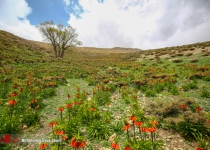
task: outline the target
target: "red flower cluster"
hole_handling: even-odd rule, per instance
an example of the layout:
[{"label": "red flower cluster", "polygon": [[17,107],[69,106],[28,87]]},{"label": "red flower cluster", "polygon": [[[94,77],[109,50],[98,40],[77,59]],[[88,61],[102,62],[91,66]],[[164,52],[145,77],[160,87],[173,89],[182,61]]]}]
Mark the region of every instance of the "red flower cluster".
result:
[{"label": "red flower cluster", "polygon": [[116,143],[114,143],[110,146],[114,149],[119,149],[119,145]]},{"label": "red flower cluster", "polygon": [[64,141],[68,139],[68,136],[62,136],[62,140],[64,140]]},{"label": "red flower cluster", "polygon": [[130,116],[130,120],[135,121],[137,119],[136,116]]},{"label": "red flower cluster", "polygon": [[34,99],[32,100],[32,104],[36,103],[37,101],[38,100]]},{"label": "red flower cluster", "polygon": [[70,99],[71,97],[69,93],[67,96],[67,99]]},{"label": "red flower cluster", "polygon": [[187,106],[183,104],[182,105],[181,103],[180,108],[185,109],[187,108]]},{"label": "red flower cluster", "polygon": [[147,128],[141,128],[141,131],[144,132],[154,132],[152,133],[156,132],[156,128],[154,127],[149,127]]},{"label": "red flower cluster", "polygon": [[133,98],[135,101],[137,99],[137,95],[134,95]]},{"label": "red flower cluster", "polygon": [[71,146],[77,149],[78,148],[82,148],[86,146],[86,142],[84,141],[79,141],[81,140],[77,141],[75,137],[73,138],[72,139],[70,143]]},{"label": "red flower cluster", "polygon": [[17,101],[15,100],[9,100],[8,103],[8,105],[12,106],[16,105]]},{"label": "red flower cluster", "polygon": [[66,108],[70,109],[71,107],[72,109],[72,105],[70,104],[66,104]]},{"label": "red flower cluster", "polygon": [[128,122],[123,128],[123,130],[128,130],[130,128],[130,124]]},{"label": "red flower cluster", "polygon": [[23,89],[25,88],[20,88],[19,91],[22,92],[23,92]]},{"label": "red flower cluster", "polygon": [[16,92],[14,92],[10,94],[9,97],[13,97],[18,96],[18,93]]},{"label": "red flower cluster", "polygon": [[207,150],[209,149],[198,148],[195,150]]},{"label": "red flower cluster", "polygon": [[58,111],[62,112],[64,109],[63,107],[60,107],[59,106]]},{"label": "red flower cluster", "polygon": [[18,84],[14,84],[13,87],[13,88],[17,88],[18,86]]},{"label": "red flower cluster", "polygon": [[140,121],[138,122],[135,121],[134,124],[139,127],[144,123]]},{"label": "red flower cluster", "polygon": [[128,146],[123,149],[125,150],[133,150],[129,147],[131,146]]},{"label": "red flower cluster", "polygon": [[65,131],[61,130],[55,130],[54,133],[58,135],[64,135],[65,133]]},{"label": "red flower cluster", "polygon": [[91,110],[93,113],[94,109],[95,108],[90,108],[90,112]]},{"label": "red flower cluster", "polygon": [[74,104],[73,105],[75,106],[79,103],[76,101],[72,103]]},{"label": "red flower cluster", "polygon": [[210,125],[210,119],[207,119],[207,121]]},{"label": "red flower cluster", "polygon": [[155,127],[158,123],[156,120],[152,122],[152,123]]},{"label": "red flower cluster", "polygon": [[80,98],[80,94],[76,94],[76,98]]},{"label": "red flower cluster", "polygon": [[196,111],[199,112],[201,111],[201,108],[200,107],[196,107]]},{"label": "red flower cluster", "polygon": [[40,145],[40,149],[45,149],[46,148],[48,144],[44,143]]},{"label": "red flower cluster", "polygon": [[48,124],[50,125],[48,126],[52,127],[58,123],[55,121]]}]

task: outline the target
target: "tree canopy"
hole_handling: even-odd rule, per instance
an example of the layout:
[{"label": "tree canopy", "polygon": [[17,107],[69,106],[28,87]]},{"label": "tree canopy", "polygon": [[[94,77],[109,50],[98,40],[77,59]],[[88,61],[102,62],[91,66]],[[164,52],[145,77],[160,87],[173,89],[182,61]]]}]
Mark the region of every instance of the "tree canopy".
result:
[{"label": "tree canopy", "polygon": [[57,25],[52,21],[45,21],[44,23],[40,23],[38,26],[38,28],[44,38],[45,41],[51,42],[52,45],[54,50],[55,56],[55,57],[59,57],[63,58],[65,52],[68,48],[73,47],[78,45],[82,45],[82,42],[78,40],[78,34],[76,33],[76,29],[75,29],[70,26],[65,27],[65,26],[60,23]]}]

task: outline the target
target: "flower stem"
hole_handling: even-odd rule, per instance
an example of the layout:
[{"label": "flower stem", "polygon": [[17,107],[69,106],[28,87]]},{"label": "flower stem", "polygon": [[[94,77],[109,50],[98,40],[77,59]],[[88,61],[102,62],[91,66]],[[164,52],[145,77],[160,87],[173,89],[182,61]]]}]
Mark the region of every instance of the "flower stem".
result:
[{"label": "flower stem", "polygon": [[129,140],[129,131],[127,129],[127,136]]},{"label": "flower stem", "polygon": [[154,150],[154,143],[153,132],[151,132],[151,136],[152,144],[152,150]]},{"label": "flower stem", "polygon": [[142,135],[140,125],[139,127],[139,131],[141,140],[142,140]]},{"label": "flower stem", "polygon": [[61,112],[61,122],[62,120],[62,110]]},{"label": "flower stem", "polygon": [[134,122],[133,120],[133,124],[134,132],[134,140],[135,138],[135,127]]}]

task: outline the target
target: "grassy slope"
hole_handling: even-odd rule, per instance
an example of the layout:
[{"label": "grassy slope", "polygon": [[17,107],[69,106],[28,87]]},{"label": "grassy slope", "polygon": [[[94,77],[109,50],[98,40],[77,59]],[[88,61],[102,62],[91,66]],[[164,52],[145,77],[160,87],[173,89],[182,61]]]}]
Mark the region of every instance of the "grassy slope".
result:
[{"label": "grassy slope", "polygon": [[[175,47],[144,51],[138,51],[134,50],[128,54],[126,49],[120,49],[112,51],[113,49],[81,48],[77,48],[67,51],[64,59],[62,60],[53,58],[53,53],[49,44],[37,42],[29,41],[18,37],[4,31],[0,31],[0,59],[1,69],[9,68],[15,72],[20,73],[32,71],[33,72],[39,69],[43,77],[47,77],[51,75],[59,75],[63,73],[65,74],[67,78],[82,78],[88,81],[90,85],[94,85],[102,81],[113,77],[117,79],[115,82],[126,82],[127,84],[132,86],[132,80],[143,80],[150,77],[143,74],[148,73],[152,76],[153,75],[170,74],[177,73],[179,77],[176,86],[181,87],[188,78],[196,72],[196,68],[203,66],[209,66],[210,62],[209,56],[210,48],[210,42],[200,43]],[[49,101],[45,101],[45,105],[49,105],[44,110],[43,118],[49,120],[46,116],[50,114],[49,110],[58,105],[65,97],[66,92],[70,91],[74,93],[73,87],[79,85],[76,80],[69,80],[70,84],[76,84],[71,86],[72,90],[67,86],[62,86],[57,89],[58,95],[50,100],[56,100],[56,104]],[[210,111],[209,98],[204,98],[200,97],[199,91],[202,87],[202,85],[209,86],[209,82],[198,79],[198,89],[180,92],[179,96],[184,97],[191,97],[196,99],[201,105],[204,110]],[[166,101],[169,99],[176,99],[176,96],[171,95],[168,91],[164,91],[157,95],[157,97],[152,98],[145,97],[145,93],[139,93],[140,104],[147,103],[144,101],[157,101],[161,99]],[[120,102],[113,101],[113,111],[115,116],[122,114],[126,105],[116,105]],[[182,62],[174,64],[173,59],[181,59]],[[198,59],[198,61],[194,63],[189,62],[192,59]],[[99,146],[108,146],[106,141]],[[80,85],[84,88],[92,88],[85,85]],[[188,53],[192,53],[192,56],[184,56]],[[10,73],[5,76],[13,76]],[[80,83],[84,83],[82,79]],[[56,107],[53,113],[55,114]],[[189,66],[194,67],[190,69]],[[183,57],[179,54],[183,54]]]}]

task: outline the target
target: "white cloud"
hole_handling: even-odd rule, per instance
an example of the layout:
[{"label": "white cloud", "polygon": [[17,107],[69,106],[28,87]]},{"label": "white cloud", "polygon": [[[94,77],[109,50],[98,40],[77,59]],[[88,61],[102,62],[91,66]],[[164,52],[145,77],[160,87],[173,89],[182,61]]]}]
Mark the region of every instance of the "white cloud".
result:
[{"label": "white cloud", "polygon": [[79,0],[79,3],[85,12],[80,14],[81,18],[77,19],[74,15],[70,14],[70,20],[67,22],[78,30],[80,40],[82,41],[84,46],[107,47],[113,47],[117,46],[126,47],[137,47],[143,49],[145,49],[177,45],[210,40],[210,35],[206,35],[210,25],[210,18],[208,17],[210,4],[207,0],[200,0],[199,3],[195,0],[189,2],[180,0],[169,1],[165,0],[105,0],[102,4],[96,0]]},{"label": "white cloud", "polygon": [[28,5],[25,0],[7,0],[3,1],[0,1],[0,28],[1,30],[5,30],[26,39],[33,40],[42,41],[42,38],[37,28],[34,26],[30,24],[29,20],[26,19],[27,15],[31,13],[32,11],[32,10]]},{"label": "white cloud", "polygon": [[63,1],[66,5],[67,6],[71,5],[70,4],[70,0],[63,0]]}]

